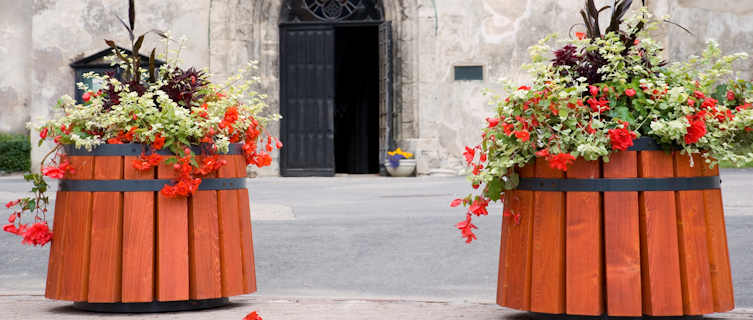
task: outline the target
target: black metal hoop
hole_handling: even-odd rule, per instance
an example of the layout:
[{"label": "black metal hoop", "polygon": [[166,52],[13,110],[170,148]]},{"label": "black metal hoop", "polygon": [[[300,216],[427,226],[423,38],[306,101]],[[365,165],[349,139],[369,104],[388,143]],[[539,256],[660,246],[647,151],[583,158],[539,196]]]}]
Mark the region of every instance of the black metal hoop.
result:
[{"label": "black metal hoop", "polygon": [[545,178],[520,178],[520,182],[517,189],[522,190],[541,191],[564,192],[614,192],[637,191],[679,191],[698,190],[721,189],[721,180],[719,176],[706,176],[704,177],[672,178],[631,178],[609,179],[567,179]]},{"label": "black metal hoop", "polygon": [[73,307],[80,310],[107,313],[152,313],[169,312],[186,311],[206,309],[220,307],[230,303],[228,298],[218,298],[216,299],[178,301],[165,301],[167,302],[158,301],[142,303],[102,303],[74,302]]},{"label": "black metal hoop", "polygon": [[[153,150],[148,145],[140,144],[104,144],[106,145],[101,145],[90,151],[83,149],[78,149],[73,145],[65,145],[64,148],[66,155],[73,156],[138,156],[144,154],[149,154],[156,153],[162,155],[176,155],[168,150]],[[236,155],[243,154],[242,144],[230,144],[229,149],[227,153],[216,153],[223,155]],[[209,145],[202,145],[200,146],[193,146],[189,149],[195,154],[210,153]]]},{"label": "black metal hoop", "polygon": [[[127,192],[150,191],[160,191],[165,185],[173,183],[175,180],[165,179],[156,179],[152,180],[60,180],[59,190],[64,191],[99,192]],[[229,190],[246,189],[246,178],[220,178],[218,179],[203,179],[198,189],[200,191]]]}]

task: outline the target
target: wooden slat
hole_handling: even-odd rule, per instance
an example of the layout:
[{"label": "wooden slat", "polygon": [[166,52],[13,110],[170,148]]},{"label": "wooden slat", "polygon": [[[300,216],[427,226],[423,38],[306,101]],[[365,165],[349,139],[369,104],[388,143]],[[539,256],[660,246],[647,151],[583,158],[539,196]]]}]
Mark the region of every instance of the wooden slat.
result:
[{"label": "wooden slat", "polygon": [[[640,213],[643,296],[644,314],[652,316],[675,316],[683,314],[682,290],[681,286],[675,199],[675,193],[671,191],[653,191],[649,192],[641,192],[639,201]],[[640,151],[639,156],[639,177],[672,177],[674,173],[672,154],[661,151]]]},{"label": "wooden slat", "polygon": [[[703,191],[692,190],[694,191],[676,191],[678,234],[678,244],[680,255],[680,264],[683,298],[683,307],[685,315],[700,315],[714,312],[713,304],[712,289],[709,266],[710,267],[708,254],[706,224],[704,210]],[[690,167],[690,157],[675,152],[675,176],[680,177],[695,177],[703,175],[703,163],[699,156],[694,157],[694,166]]]},{"label": "wooden slat", "polygon": [[[708,247],[709,253],[711,283],[713,292],[714,312],[725,312],[734,309],[735,305],[728,249],[728,246],[721,190],[704,190],[703,193]],[[701,164],[704,176],[719,176],[719,170],[718,165],[712,169],[705,164]]]},{"label": "wooden slat", "polygon": [[46,284],[45,297],[51,299],[61,299],[61,289],[63,273],[63,261],[65,253],[65,239],[61,230],[65,230],[65,217],[69,215],[70,193],[63,191],[57,191],[53,224],[53,241],[51,242],[50,255],[48,265],[47,280]]},{"label": "wooden slat", "polygon": [[[223,190],[218,192],[218,207],[219,221],[222,289],[222,294],[226,297],[243,294],[244,290],[241,242],[240,214],[237,190]],[[231,178],[237,175],[237,165],[231,156],[219,156],[228,163],[218,170],[218,178]]]},{"label": "wooden slat", "polygon": [[220,258],[217,195],[216,191],[197,191],[190,200],[189,216],[190,280],[190,299],[203,299],[218,298],[222,296],[222,290],[220,264]]},{"label": "wooden slat", "polygon": [[[603,315],[603,279],[601,197],[600,192],[566,192],[566,199],[566,282],[566,313],[572,315]],[[588,161],[580,158],[568,169],[567,177],[581,179],[600,179],[600,166],[599,161]]]},{"label": "wooden slat", "polygon": [[[250,201],[248,189],[242,189],[237,191],[240,214],[241,240],[242,259],[243,269],[243,282],[245,295],[256,291],[256,281],[254,257],[251,216],[250,207]],[[247,165],[243,156],[237,155],[232,157],[236,163],[236,177],[243,178],[247,177],[246,169]]]},{"label": "wooden slat", "polygon": [[[88,192],[68,192],[68,210],[65,218],[64,229],[57,232],[62,235],[64,245],[62,274],[58,299],[72,301],[86,301],[88,294],[89,255],[91,222],[92,194]],[[75,169],[75,173],[67,175],[66,179],[83,180],[93,179],[93,171],[94,165],[92,156],[72,156],[67,158]]]},{"label": "wooden slat", "polygon": [[[133,302],[150,302],[154,300],[154,275],[155,217],[154,213],[155,199],[155,192],[125,192],[123,203],[123,246],[122,301],[126,303]],[[124,180],[147,180],[155,178],[155,170],[140,171],[132,167],[132,163],[138,157],[124,157]]]},{"label": "wooden slat", "polygon": [[[88,302],[121,302],[121,291],[122,209],[122,194],[118,192],[93,192],[91,236],[90,253]],[[94,180],[122,180],[123,164],[121,156],[102,156],[94,158]]]},{"label": "wooden slat", "polygon": [[[641,268],[640,230],[638,196],[638,192],[604,192],[604,230],[606,277],[606,311],[609,316],[638,317],[642,315]],[[611,154],[609,163],[604,163],[603,178],[637,178],[637,152],[630,151]]]},{"label": "wooden slat", "polygon": [[[559,314],[565,312],[565,281],[564,277],[565,261],[565,197],[563,192],[545,192],[535,191],[534,196],[534,210],[532,271],[531,292],[531,311],[543,313]],[[560,171],[549,167],[547,160],[537,159],[535,169],[535,177],[552,178],[563,178],[564,174]]]},{"label": "wooden slat", "polygon": [[[533,213],[533,203],[534,195],[532,191],[511,190],[505,193],[505,204],[511,211],[520,215],[520,223],[516,224],[513,217],[504,217],[502,225],[502,244],[500,250],[500,259],[497,298],[497,303],[503,306],[520,310],[530,310],[531,284],[532,242],[534,220]],[[535,164],[531,164],[520,169],[520,177],[533,177]]]},{"label": "wooden slat", "polygon": [[[188,204],[187,199],[182,197],[168,198],[158,193],[157,200],[157,245],[156,298],[160,301],[188,300],[189,296],[189,260],[188,237]],[[172,165],[163,163],[158,168],[158,179],[164,179],[175,178],[177,174]]]}]

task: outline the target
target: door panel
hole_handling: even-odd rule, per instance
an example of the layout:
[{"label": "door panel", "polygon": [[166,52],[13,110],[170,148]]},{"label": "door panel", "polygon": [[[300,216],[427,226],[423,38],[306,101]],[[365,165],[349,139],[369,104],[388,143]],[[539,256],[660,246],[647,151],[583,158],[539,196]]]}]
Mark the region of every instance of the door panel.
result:
[{"label": "door panel", "polygon": [[335,175],[334,154],[334,114],[335,92],[334,74],[335,46],[335,32],[332,26],[308,25],[304,26],[282,25],[280,29],[280,111],[283,117],[281,121],[281,136],[285,145],[281,152],[280,163],[282,176],[331,176]]}]

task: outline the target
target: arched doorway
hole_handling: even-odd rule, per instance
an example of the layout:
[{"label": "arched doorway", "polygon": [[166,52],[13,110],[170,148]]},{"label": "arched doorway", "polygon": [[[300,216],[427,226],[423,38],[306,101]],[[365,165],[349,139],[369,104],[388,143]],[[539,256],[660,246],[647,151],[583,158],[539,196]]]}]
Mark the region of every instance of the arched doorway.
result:
[{"label": "arched doorway", "polygon": [[280,112],[283,116],[280,134],[285,144],[280,156],[281,176],[332,176],[338,173],[362,174],[378,173],[387,150],[394,144],[391,133],[392,105],[392,39],[390,23],[384,21],[382,0],[286,0],[282,6],[280,27]]}]

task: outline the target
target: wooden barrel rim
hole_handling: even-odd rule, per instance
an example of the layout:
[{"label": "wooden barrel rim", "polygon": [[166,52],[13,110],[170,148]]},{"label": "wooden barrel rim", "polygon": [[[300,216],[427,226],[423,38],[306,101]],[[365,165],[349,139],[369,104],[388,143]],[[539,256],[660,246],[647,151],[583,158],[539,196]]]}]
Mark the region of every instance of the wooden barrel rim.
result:
[{"label": "wooden barrel rim", "polygon": [[[156,153],[162,155],[176,155],[168,150],[155,150],[148,145],[132,143],[133,144],[106,144],[98,146],[91,151],[85,149],[77,148],[73,145],[64,145],[65,153],[70,156],[138,156],[142,154],[149,154]],[[243,144],[230,144],[227,153],[218,153],[225,155],[238,155],[243,154],[242,148]],[[194,154],[210,153],[210,144],[204,144],[200,145],[195,145],[190,148]]]},{"label": "wooden barrel rim", "polygon": [[[60,191],[108,192],[127,192],[150,191],[160,191],[167,184],[173,183],[175,180],[167,179],[154,179],[150,180],[61,180],[59,186]],[[200,191],[226,190],[238,190],[246,188],[246,178],[212,178],[208,179],[203,179],[198,189]]]},{"label": "wooden barrel rim", "polygon": [[721,189],[721,180],[719,176],[703,176],[701,177],[659,178],[620,178],[606,179],[602,178],[586,179],[564,179],[542,178],[521,178],[517,190],[543,191],[564,192],[615,192],[638,191],[680,191]]}]

